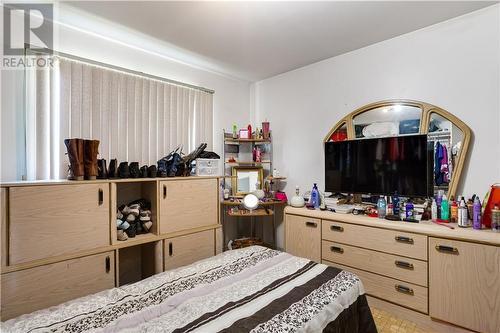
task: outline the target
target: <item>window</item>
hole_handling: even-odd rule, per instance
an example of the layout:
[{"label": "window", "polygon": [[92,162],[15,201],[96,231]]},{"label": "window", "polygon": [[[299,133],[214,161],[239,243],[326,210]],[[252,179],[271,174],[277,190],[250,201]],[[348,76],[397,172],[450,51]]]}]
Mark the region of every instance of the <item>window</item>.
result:
[{"label": "window", "polygon": [[120,161],[136,162],[151,165],[181,144],[186,154],[202,142],[206,142],[211,150],[213,137],[213,97],[211,93],[146,77],[57,56],[52,69],[27,70],[26,75],[27,96],[26,133],[26,160],[28,180],[66,178],[69,163],[65,155],[66,149],[63,142],[64,138],[90,138],[100,140],[99,157],[108,160],[116,158]]}]

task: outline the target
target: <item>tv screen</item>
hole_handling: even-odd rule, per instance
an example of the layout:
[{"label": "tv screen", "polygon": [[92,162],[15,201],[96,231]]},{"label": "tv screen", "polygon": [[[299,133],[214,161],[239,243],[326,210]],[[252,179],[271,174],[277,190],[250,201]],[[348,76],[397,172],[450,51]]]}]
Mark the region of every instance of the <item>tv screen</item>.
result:
[{"label": "tv screen", "polygon": [[325,143],[325,190],[329,192],[357,193],[368,194],[392,194],[397,191],[401,195],[405,196],[426,197],[432,195],[432,182],[429,183],[429,177],[432,173],[432,154],[432,148],[429,149],[426,135],[413,135],[407,136],[384,138],[352,140],[348,141],[330,142]]}]

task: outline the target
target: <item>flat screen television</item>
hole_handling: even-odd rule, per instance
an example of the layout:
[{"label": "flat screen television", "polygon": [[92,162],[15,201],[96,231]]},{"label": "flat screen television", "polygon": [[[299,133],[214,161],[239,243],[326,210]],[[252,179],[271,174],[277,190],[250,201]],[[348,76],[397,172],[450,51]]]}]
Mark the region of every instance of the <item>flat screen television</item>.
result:
[{"label": "flat screen television", "polygon": [[432,147],[428,145],[426,134],[406,136],[342,141],[325,143],[325,190],[329,192],[372,194],[377,195],[381,194],[386,195],[393,194],[397,191],[399,195],[415,197],[431,197],[433,192],[432,183],[432,168],[433,162]]}]

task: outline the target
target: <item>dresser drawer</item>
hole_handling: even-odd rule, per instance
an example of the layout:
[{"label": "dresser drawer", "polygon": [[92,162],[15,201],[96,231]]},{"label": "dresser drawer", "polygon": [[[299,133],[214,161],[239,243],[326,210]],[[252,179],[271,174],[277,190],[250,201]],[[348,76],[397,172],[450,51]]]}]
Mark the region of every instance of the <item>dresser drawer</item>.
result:
[{"label": "dresser drawer", "polygon": [[419,260],[407,258],[385,253],[365,249],[323,240],[322,243],[322,259],[354,267],[393,278],[427,287],[427,262]]},{"label": "dresser drawer", "polygon": [[377,228],[326,220],[322,220],[322,239],[347,244],[384,252],[423,260],[427,260],[427,236],[410,233]]},{"label": "dresser drawer", "polygon": [[8,264],[13,265],[61,255],[66,255],[110,245],[109,202],[109,184],[76,184],[74,185],[52,185],[13,187],[9,189],[8,254]]},{"label": "dresser drawer", "polygon": [[329,265],[340,268],[344,270],[349,271],[357,275],[361,280],[364,286],[366,294],[386,300],[421,312],[427,314],[428,312],[428,289],[424,287],[375,274],[328,261],[323,261],[323,263]]},{"label": "dresser drawer", "polygon": [[106,289],[113,288],[115,284],[115,266],[114,251],[103,253],[32,268],[24,270],[3,274],[1,286],[2,295],[1,304],[1,317],[3,321],[20,315],[49,307],[80,297],[92,294]]}]

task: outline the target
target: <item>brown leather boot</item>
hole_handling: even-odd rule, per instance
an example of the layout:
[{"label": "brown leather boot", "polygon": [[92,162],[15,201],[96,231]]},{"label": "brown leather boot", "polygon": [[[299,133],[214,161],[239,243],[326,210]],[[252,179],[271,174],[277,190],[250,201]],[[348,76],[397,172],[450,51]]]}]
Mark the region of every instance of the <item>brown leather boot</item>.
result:
[{"label": "brown leather boot", "polygon": [[68,180],[84,180],[84,139],[65,139],[64,142],[67,149],[67,153],[70,163],[68,175]]},{"label": "brown leather boot", "polygon": [[98,174],[98,168],[97,159],[99,143],[99,140],[84,140],[84,169],[85,179],[91,180],[95,180]]}]

